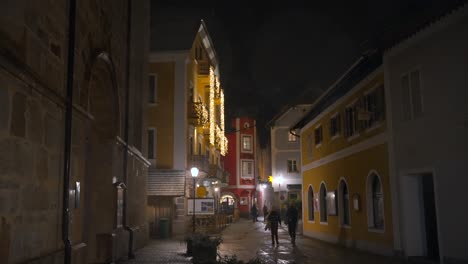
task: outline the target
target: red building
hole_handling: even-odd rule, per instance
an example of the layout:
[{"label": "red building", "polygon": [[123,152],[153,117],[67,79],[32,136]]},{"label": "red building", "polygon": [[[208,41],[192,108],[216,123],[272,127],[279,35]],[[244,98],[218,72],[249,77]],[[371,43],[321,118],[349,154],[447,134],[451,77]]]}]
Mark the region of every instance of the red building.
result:
[{"label": "red building", "polygon": [[256,123],[254,119],[245,117],[233,119],[231,125],[234,131],[227,134],[229,150],[225,158],[225,170],[229,172],[229,178],[226,187],[222,188],[221,198],[222,204],[222,208],[232,210],[241,217],[248,217],[252,204],[256,202],[258,210],[262,210],[257,202],[256,197],[256,182],[257,178],[256,161]]}]

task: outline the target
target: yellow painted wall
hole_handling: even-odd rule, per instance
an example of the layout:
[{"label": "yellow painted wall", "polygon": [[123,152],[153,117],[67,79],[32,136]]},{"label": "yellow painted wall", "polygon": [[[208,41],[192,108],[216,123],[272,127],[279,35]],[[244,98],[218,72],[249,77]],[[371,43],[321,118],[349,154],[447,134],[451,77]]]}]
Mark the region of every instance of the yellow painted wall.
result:
[{"label": "yellow painted wall", "polygon": [[[342,242],[346,240],[364,241],[392,248],[393,242],[393,235],[390,186],[388,168],[388,155],[387,144],[383,143],[333,161],[308,170],[303,170],[303,186],[304,216],[304,233],[318,233],[331,239],[336,239]],[[344,136],[345,115],[344,111],[347,106],[357,99],[363,97],[366,92],[384,83],[382,70],[378,69],[376,74],[372,75],[362,82],[357,90],[353,89],[334,105],[330,106],[331,110],[316,120],[313,120],[313,125],[301,131],[302,149],[302,162],[303,166],[316,162],[327,160],[339,151],[343,151],[352,146],[360,143],[365,144],[366,141],[375,136],[386,132],[386,124],[384,119],[371,128],[359,131],[359,136],[353,136],[351,140]],[[348,184],[350,216],[350,228],[343,228],[340,224],[340,216],[328,216],[328,224],[321,224],[319,211],[314,213],[315,222],[308,221],[308,187],[312,186],[315,196],[319,194],[321,181],[325,183],[327,191],[338,190],[341,177],[345,179]],[[377,172],[382,182],[382,188],[384,195],[384,231],[374,232],[368,230],[367,205],[367,179],[369,174],[373,169]],[[330,126],[330,118],[338,112],[341,116],[341,135],[332,139],[329,132]],[[315,146],[314,129],[322,125],[322,142],[320,148]],[[356,192],[361,198],[360,211],[354,211],[352,207],[352,196]],[[312,158],[309,157],[307,140],[310,134],[314,143],[313,144]]]},{"label": "yellow painted wall", "polygon": [[156,150],[157,169],[169,169],[173,167],[174,128],[174,96],[175,74],[175,62],[163,62],[161,63],[149,63],[149,74],[153,73],[157,74],[157,105],[148,108],[148,127],[157,127]]},{"label": "yellow painted wall", "polygon": [[[311,185],[316,196],[319,193],[321,181],[325,182],[327,191],[338,190],[339,183],[341,178],[345,179],[348,185],[348,189],[350,200],[350,228],[341,228],[339,221],[339,216],[328,216],[328,225],[320,224],[320,216],[319,212],[315,212],[315,223],[308,221],[308,206],[304,205],[304,231],[320,232],[324,234],[343,239],[362,240],[374,242],[385,245],[389,247],[393,246],[393,237],[390,188],[389,183],[387,144],[385,143],[332,162],[326,164],[316,168],[309,170],[303,172],[303,201],[307,201],[308,189]],[[382,233],[368,231],[368,226],[366,202],[368,198],[366,193],[367,181],[367,176],[374,169],[381,178],[384,197],[384,232]],[[352,196],[355,192],[361,197],[360,211],[354,211],[352,208]]]},{"label": "yellow painted wall", "polygon": [[[357,91],[337,106],[331,111],[318,120],[311,126],[301,132],[302,148],[302,162],[303,166],[320,159],[332,153],[334,153],[340,150],[368,139],[386,130],[386,124],[385,120],[380,122],[376,128],[370,129],[367,131],[361,131],[359,136],[350,141],[344,136],[344,111],[347,106],[355,100],[363,96],[365,92],[371,89],[384,82],[383,75],[382,72],[370,80]],[[314,131],[316,127],[322,125],[322,132],[323,138],[322,145],[318,148],[315,147],[315,141],[313,148],[313,155],[311,160],[307,153],[307,139],[308,135],[311,135],[314,141]],[[341,136],[338,137],[332,140],[330,137],[329,128],[330,117],[338,112],[341,114]]]}]

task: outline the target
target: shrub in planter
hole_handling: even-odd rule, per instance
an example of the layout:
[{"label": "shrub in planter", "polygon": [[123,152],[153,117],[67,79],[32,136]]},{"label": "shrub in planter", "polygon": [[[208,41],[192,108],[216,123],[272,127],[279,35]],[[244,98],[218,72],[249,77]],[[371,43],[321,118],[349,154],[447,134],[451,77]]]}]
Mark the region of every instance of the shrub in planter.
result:
[{"label": "shrub in planter", "polygon": [[211,236],[206,234],[196,233],[190,235],[186,237],[187,249],[187,255],[191,255],[193,257],[192,261],[195,263],[216,263],[217,251],[218,247],[222,241],[222,238],[219,236]]}]

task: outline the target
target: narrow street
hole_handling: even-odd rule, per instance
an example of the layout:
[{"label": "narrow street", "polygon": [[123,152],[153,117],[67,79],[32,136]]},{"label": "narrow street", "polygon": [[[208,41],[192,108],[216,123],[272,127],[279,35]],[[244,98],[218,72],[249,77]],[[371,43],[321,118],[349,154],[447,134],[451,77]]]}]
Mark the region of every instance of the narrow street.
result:
[{"label": "narrow street", "polygon": [[[294,247],[291,243],[287,231],[287,227],[284,225],[280,227],[279,234],[280,241],[279,246],[272,246],[269,231],[265,231],[263,222],[252,223],[250,220],[241,219],[225,229],[222,234],[223,242],[219,248],[218,254],[223,257],[236,255],[237,259],[246,262],[257,257],[264,263],[277,263],[286,264],[291,263],[330,264],[353,263],[372,264],[376,263],[383,264],[402,264],[407,262],[403,260],[395,258],[376,255],[352,249],[345,248],[310,238],[305,238],[299,234]],[[167,240],[154,240],[146,247],[136,252],[136,258],[132,260],[122,261],[118,264],[147,264],[170,263],[191,263],[190,257],[185,256],[186,246],[182,239],[169,239]]]}]

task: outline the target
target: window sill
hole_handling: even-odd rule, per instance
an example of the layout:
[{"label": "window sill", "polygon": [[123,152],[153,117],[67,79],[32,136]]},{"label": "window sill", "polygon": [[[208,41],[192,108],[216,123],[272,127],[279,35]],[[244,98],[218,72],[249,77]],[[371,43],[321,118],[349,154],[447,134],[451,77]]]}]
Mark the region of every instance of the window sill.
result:
[{"label": "window sill", "polygon": [[368,227],[368,232],[377,233],[385,233],[385,229],[383,227],[382,229],[378,228]]},{"label": "window sill", "polygon": [[315,220],[308,220],[307,223],[311,224],[315,224]]},{"label": "window sill", "polygon": [[320,144],[316,144],[315,147],[316,148],[320,148],[322,145],[322,143],[318,143]]},{"label": "window sill", "polygon": [[376,123],[372,126],[366,129],[365,132],[368,133],[382,126],[382,122],[377,122],[379,123]]},{"label": "window sill", "polygon": [[359,133],[355,133],[355,134],[347,138],[348,143],[349,142],[359,137],[361,135]]},{"label": "window sill", "polygon": [[333,136],[332,136],[330,140],[331,141],[332,141],[340,137],[341,135],[342,134],[337,134]]},{"label": "window sill", "polygon": [[346,229],[351,229],[351,226],[347,224],[346,225],[342,225],[339,227]]},{"label": "window sill", "polygon": [[321,220],[320,224],[323,225],[328,225],[328,222],[322,222]]}]

